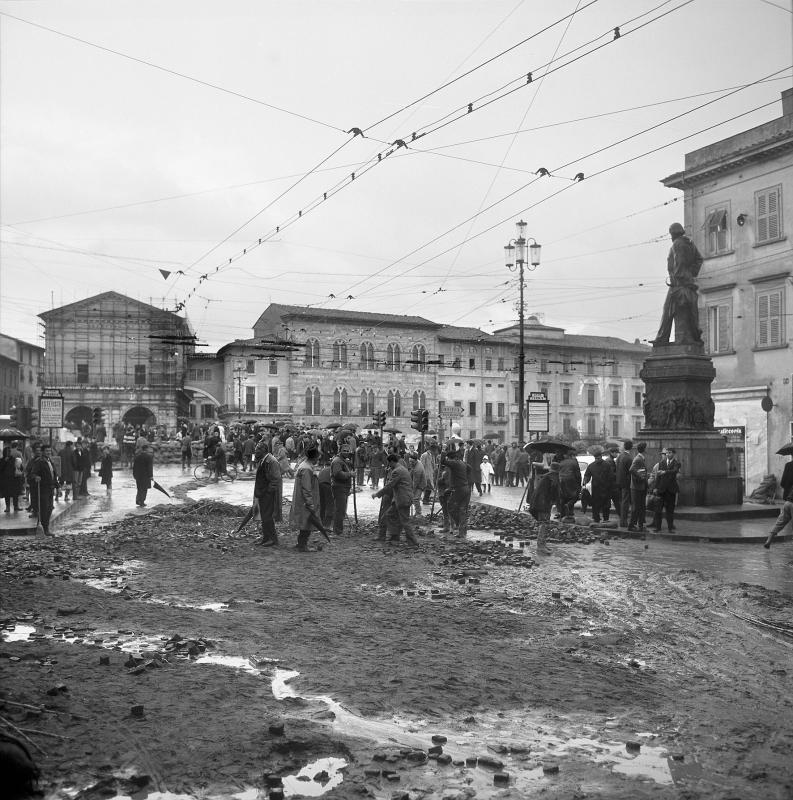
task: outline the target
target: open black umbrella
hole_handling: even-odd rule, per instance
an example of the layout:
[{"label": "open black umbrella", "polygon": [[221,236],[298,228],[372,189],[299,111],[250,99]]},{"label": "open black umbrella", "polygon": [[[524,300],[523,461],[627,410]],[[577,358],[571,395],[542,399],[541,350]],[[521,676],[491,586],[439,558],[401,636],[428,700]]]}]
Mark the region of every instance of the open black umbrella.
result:
[{"label": "open black umbrella", "polygon": [[393,427],[388,427],[390,428],[383,428],[384,433],[397,434],[401,433],[401,430],[397,428]]},{"label": "open black umbrella", "polygon": [[325,427],[326,429],[333,430],[342,427],[342,423],[336,422],[331,422],[333,423],[328,423]]},{"label": "open black umbrella", "polygon": [[571,449],[570,443],[551,438],[545,438],[547,439],[533,440],[524,445],[524,449],[537,451],[543,453],[564,453]]},{"label": "open black umbrella", "polygon": [[[792,441],[782,446],[779,450],[776,451],[778,455],[787,456],[793,455],[793,441]],[[1,435],[0,438],[4,438]]]},{"label": "open black umbrella", "polygon": [[0,430],[0,440],[7,440],[24,439],[29,438],[28,434],[22,432],[15,428],[4,428]]}]

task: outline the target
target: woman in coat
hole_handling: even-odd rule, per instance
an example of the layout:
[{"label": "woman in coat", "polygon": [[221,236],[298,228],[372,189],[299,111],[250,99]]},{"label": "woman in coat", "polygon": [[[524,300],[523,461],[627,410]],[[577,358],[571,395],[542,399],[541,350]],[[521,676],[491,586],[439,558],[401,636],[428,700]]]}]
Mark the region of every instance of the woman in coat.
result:
[{"label": "woman in coat", "polygon": [[4,447],[2,453],[2,458],[0,458],[0,494],[5,502],[5,513],[10,513],[12,503],[15,512],[19,511],[18,501],[19,493],[17,490],[18,483],[16,477],[16,458],[12,456],[10,447]]},{"label": "woman in coat", "polygon": [[298,467],[295,475],[293,496],[289,519],[290,523],[298,530],[297,550],[301,552],[307,552],[309,540],[312,528],[325,532],[319,521],[320,499],[318,478],[315,470],[319,457],[318,449],[314,446],[310,446],[304,452],[305,457]]},{"label": "woman in coat", "polygon": [[102,448],[102,454],[99,472],[98,474],[101,478],[101,484],[106,486],[108,495],[112,495],[113,460],[110,453],[110,449],[107,445]]}]

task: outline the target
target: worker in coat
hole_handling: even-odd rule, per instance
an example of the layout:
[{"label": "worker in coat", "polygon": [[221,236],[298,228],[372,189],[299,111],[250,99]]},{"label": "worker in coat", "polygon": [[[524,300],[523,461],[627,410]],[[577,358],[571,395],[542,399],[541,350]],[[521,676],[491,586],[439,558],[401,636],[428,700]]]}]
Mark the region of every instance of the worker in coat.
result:
[{"label": "worker in coat", "polygon": [[289,520],[293,527],[298,529],[297,551],[308,552],[308,545],[312,529],[325,531],[319,519],[320,501],[319,485],[316,468],[319,460],[319,449],[314,445],[310,445],[304,452],[305,459],[298,465],[294,481],[294,488]]}]

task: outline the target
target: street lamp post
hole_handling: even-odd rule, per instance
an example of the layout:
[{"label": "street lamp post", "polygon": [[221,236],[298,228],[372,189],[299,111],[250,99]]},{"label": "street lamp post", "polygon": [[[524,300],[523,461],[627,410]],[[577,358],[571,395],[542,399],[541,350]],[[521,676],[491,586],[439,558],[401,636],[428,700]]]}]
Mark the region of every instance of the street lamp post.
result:
[{"label": "street lamp post", "polygon": [[242,362],[237,361],[234,370],[234,377],[238,386],[238,419],[241,420],[242,414],[242,385],[245,378],[246,370]]},{"label": "street lamp post", "polygon": [[511,271],[519,270],[519,285],[520,289],[519,308],[519,340],[518,375],[519,425],[518,440],[522,442],[525,432],[525,362],[524,339],[524,269],[527,265],[527,249],[529,258],[529,271],[534,269],[540,264],[541,245],[533,238],[529,237],[531,244],[528,244],[525,234],[527,223],[521,220],[515,224],[517,236],[504,247],[506,267]]}]

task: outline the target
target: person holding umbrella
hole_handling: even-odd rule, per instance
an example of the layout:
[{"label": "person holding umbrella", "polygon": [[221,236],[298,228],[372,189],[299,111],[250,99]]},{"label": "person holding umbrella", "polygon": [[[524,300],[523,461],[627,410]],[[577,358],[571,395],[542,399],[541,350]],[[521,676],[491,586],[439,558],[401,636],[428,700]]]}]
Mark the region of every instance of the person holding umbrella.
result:
[{"label": "person holding umbrella", "polygon": [[135,502],[137,506],[142,507],[146,505],[147,490],[151,487],[153,478],[153,457],[151,445],[147,443],[142,446],[140,451],[136,453],[133,463],[132,473],[135,480],[137,489]]},{"label": "person holding umbrella", "polygon": [[265,547],[278,545],[278,538],[274,522],[281,519],[281,502],[283,487],[282,471],[279,463],[273,454],[265,450],[256,472],[254,491],[254,497],[260,512],[262,531],[262,539],[259,543]]}]

